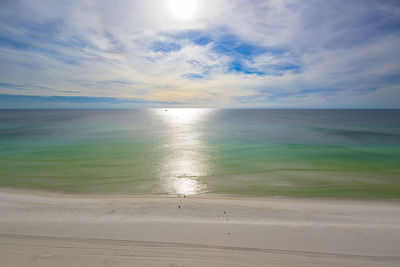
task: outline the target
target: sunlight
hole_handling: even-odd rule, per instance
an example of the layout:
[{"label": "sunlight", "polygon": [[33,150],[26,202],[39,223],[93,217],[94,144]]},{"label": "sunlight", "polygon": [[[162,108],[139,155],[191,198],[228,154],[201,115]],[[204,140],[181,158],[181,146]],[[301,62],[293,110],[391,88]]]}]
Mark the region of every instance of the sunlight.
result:
[{"label": "sunlight", "polygon": [[194,109],[175,108],[171,109],[158,109],[154,110],[165,124],[168,135],[163,145],[166,153],[160,171],[160,175],[162,178],[162,182],[168,192],[172,193],[188,195],[201,193],[206,191],[206,186],[198,182],[198,178],[207,175],[209,167],[207,163],[208,159],[207,146],[202,139],[201,132],[198,131],[199,123],[207,117],[211,110],[207,109]]},{"label": "sunlight", "polygon": [[198,181],[192,179],[186,178],[175,178],[174,181],[174,189],[177,194],[184,195],[191,195],[200,193],[204,191],[205,190],[205,186],[198,183]]},{"label": "sunlight", "polygon": [[205,116],[209,111],[208,109],[192,109],[178,108],[174,108],[172,109],[166,109],[161,111],[162,114],[165,119],[167,119],[170,124],[187,124],[196,122],[204,118]]},{"label": "sunlight", "polygon": [[172,13],[175,17],[179,19],[186,20],[191,18],[195,15],[197,7],[197,0],[169,0],[169,6]]}]

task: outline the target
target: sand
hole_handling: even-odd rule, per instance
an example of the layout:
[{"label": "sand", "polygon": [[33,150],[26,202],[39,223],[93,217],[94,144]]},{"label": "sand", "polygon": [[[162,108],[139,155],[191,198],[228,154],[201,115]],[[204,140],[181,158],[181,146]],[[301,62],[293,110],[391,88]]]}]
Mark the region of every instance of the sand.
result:
[{"label": "sand", "polygon": [[0,252],[1,266],[400,266],[400,201],[272,198],[243,198],[223,196],[149,196],[133,197],[111,196],[84,196],[18,191],[2,189],[0,193]]}]

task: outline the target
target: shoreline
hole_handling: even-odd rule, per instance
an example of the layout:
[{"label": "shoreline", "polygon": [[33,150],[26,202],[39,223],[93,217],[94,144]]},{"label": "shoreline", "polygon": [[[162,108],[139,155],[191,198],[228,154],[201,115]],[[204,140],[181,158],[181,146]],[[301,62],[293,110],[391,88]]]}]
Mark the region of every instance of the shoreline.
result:
[{"label": "shoreline", "polygon": [[61,264],[72,266],[129,266],[136,265],[165,266],[169,264],[196,266],[210,265],[215,266],[257,266],[261,265],[290,266],[309,265],[320,266],[396,266],[400,265],[400,202],[396,200],[362,200],[267,197],[257,198],[206,195],[181,197],[175,196],[102,196],[48,193],[0,188],[0,238],[0,258],[4,259],[5,266],[53,266]]},{"label": "shoreline", "polygon": [[273,196],[256,196],[232,194],[216,194],[212,193],[194,194],[187,195],[181,194],[112,194],[78,193],[59,191],[22,188],[10,187],[4,187],[0,186],[0,193],[22,194],[56,198],[73,198],[96,199],[137,199],[144,198],[149,199],[153,198],[157,199],[180,198],[203,199],[215,199],[238,200],[251,200],[272,201],[276,200],[299,201],[303,200],[312,201],[327,201],[350,202],[377,202],[400,203],[400,198],[369,198],[347,197],[332,197],[310,196],[306,197],[302,196],[283,196],[279,195]]}]

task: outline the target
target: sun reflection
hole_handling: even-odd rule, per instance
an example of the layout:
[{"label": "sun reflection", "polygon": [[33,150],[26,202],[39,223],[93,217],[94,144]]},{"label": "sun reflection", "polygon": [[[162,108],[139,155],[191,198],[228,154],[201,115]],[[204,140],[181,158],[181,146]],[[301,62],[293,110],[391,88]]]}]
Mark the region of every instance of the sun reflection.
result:
[{"label": "sun reflection", "polygon": [[168,119],[168,123],[173,124],[186,124],[198,122],[200,120],[204,119],[206,115],[211,111],[207,109],[185,109],[175,108],[173,109],[167,109],[159,110],[159,114],[160,112],[167,121]]},{"label": "sun reflection", "polygon": [[164,156],[160,168],[160,177],[166,191],[171,193],[188,195],[201,193],[206,191],[206,186],[199,183],[198,177],[207,175],[209,166],[207,162],[208,158],[208,147],[202,138],[204,133],[201,129],[200,122],[206,118],[210,111],[206,109],[159,109],[154,110],[166,125],[165,134],[166,137],[163,142],[162,149]]},{"label": "sun reflection", "polygon": [[200,193],[205,191],[206,187],[202,185],[197,181],[193,179],[185,178],[174,178],[173,181],[175,192],[178,194],[187,195],[191,195]]}]

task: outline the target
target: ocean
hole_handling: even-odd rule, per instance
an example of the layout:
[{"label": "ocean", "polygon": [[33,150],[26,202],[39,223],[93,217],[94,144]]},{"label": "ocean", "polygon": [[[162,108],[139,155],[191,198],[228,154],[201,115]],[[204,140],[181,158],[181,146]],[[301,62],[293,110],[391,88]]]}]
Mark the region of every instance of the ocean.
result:
[{"label": "ocean", "polygon": [[349,198],[400,198],[400,110],[268,109],[162,109],[98,110],[0,110],[0,187],[34,189],[83,194],[134,194],[146,195],[169,194],[226,194],[252,196],[342,197]]}]

